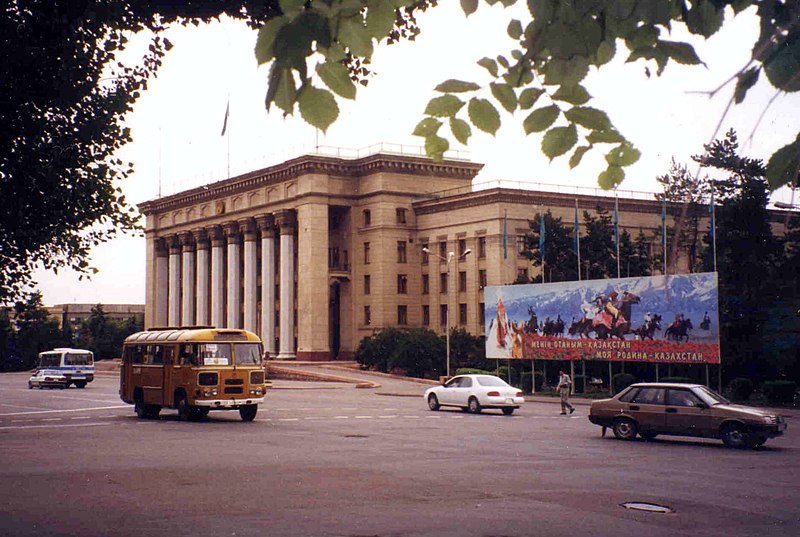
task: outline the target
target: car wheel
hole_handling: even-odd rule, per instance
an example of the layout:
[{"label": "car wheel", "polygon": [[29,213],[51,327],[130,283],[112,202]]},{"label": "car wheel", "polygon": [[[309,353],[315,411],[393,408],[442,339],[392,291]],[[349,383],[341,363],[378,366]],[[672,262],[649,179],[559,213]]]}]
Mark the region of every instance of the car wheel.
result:
[{"label": "car wheel", "polygon": [[469,412],[476,414],[480,413],[481,411],[481,406],[477,398],[475,397],[470,397],[468,401],[468,408]]},{"label": "car wheel", "polygon": [[761,447],[767,441],[766,437],[759,435],[747,435],[745,440],[747,447],[751,449],[755,449]]},{"label": "car wheel", "polygon": [[242,421],[248,422],[253,421],[256,416],[258,408],[254,403],[250,405],[244,405],[239,408],[239,413]]},{"label": "car wheel", "polygon": [[28,384],[28,389],[33,389],[34,386],[33,386],[32,382],[29,381]]},{"label": "car wheel", "polygon": [[430,394],[428,398],[428,405],[430,410],[433,411],[438,411],[440,408],[440,404],[439,404],[437,396],[434,394]]},{"label": "car wheel", "polygon": [[647,441],[651,441],[655,439],[658,435],[659,434],[651,431],[646,431],[644,432],[640,432],[639,434],[643,439]]},{"label": "car wheel", "polygon": [[720,436],[723,442],[727,447],[735,449],[741,449],[746,447],[746,441],[747,437],[744,429],[740,424],[728,423],[723,426],[720,432]]},{"label": "car wheel", "polygon": [[502,411],[504,415],[512,415],[515,409],[514,408],[506,407],[508,408],[503,408]]},{"label": "car wheel", "polygon": [[624,440],[632,440],[636,437],[638,430],[636,423],[632,420],[628,418],[619,418],[613,422],[613,431],[616,438]]}]

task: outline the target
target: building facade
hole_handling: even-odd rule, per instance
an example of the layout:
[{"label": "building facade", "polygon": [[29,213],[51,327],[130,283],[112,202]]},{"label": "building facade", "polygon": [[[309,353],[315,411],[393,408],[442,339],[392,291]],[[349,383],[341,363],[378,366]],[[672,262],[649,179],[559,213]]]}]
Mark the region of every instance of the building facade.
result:
[{"label": "building facade", "polygon": [[[282,359],[318,360],[351,359],[361,339],[386,326],[424,326],[444,333],[448,324],[463,327],[473,334],[483,333],[483,287],[511,283],[534,267],[518,252],[534,213],[551,210],[554,216],[571,223],[577,201],[581,211],[601,206],[613,212],[615,199],[606,195],[551,192],[502,187],[477,189],[471,183],[483,165],[463,160],[432,161],[421,157],[382,153],[354,159],[307,155],[258,171],[140,204],[146,219],[147,256],[145,326],[207,325],[247,329],[260,335],[270,356]],[[656,237],[662,225],[660,202],[644,197],[618,197],[620,227],[636,236],[640,229]],[[680,270],[681,258],[670,264]]]}]

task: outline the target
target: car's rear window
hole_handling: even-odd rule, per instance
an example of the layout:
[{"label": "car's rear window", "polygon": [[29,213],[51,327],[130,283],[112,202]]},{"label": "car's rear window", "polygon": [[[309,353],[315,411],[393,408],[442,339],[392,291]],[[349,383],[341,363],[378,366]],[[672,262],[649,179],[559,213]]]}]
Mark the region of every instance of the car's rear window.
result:
[{"label": "car's rear window", "polygon": [[481,386],[494,387],[504,387],[509,385],[501,379],[496,377],[486,376],[480,376],[476,378],[478,382]]}]

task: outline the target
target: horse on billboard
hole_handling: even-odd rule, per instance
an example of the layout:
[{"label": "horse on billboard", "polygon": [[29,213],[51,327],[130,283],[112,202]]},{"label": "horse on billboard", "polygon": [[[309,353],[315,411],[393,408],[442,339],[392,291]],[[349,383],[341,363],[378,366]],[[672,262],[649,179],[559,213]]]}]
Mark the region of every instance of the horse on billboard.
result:
[{"label": "horse on billboard", "polygon": [[661,330],[661,325],[662,315],[656,314],[650,318],[646,319],[645,323],[641,326],[633,330],[633,332],[638,339],[643,340],[648,339],[653,340],[656,332]]},{"label": "horse on billboard", "polygon": [[640,303],[640,297],[625,290],[618,301],[619,293],[613,291],[607,298],[603,295],[598,295],[595,299],[593,304],[584,303],[581,308],[585,314],[581,319],[572,323],[568,330],[569,335],[578,335],[582,338],[588,337],[591,332],[595,333],[596,339],[607,339],[611,337],[623,339],[626,334],[632,333],[631,327],[632,305]]},{"label": "horse on billboard", "polygon": [[685,340],[687,343],[689,340],[689,331],[694,328],[690,319],[681,317],[681,318],[675,320],[665,331],[664,335],[665,339],[670,340],[681,341]]}]

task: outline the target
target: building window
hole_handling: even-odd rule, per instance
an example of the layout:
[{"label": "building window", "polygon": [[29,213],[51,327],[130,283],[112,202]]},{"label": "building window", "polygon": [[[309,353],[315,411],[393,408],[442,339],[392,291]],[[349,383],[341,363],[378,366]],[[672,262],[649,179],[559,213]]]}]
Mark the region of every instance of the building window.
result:
[{"label": "building window", "polygon": [[371,292],[371,276],[369,275],[364,275],[364,294],[368,296]]},{"label": "building window", "polygon": [[467,275],[466,271],[460,271],[459,274],[459,280],[458,284],[459,288],[459,292],[466,292],[467,288]]},{"label": "building window", "polygon": [[463,257],[467,249],[466,244],[466,239],[459,239],[458,242],[458,255]]},{"label": "building window", "polygon": [[515,237],[516,249],[518,256],[522,256],[526,249],[526,237],[523,235],[519,235]]},{"label": "building window", "polygon": [[448,292],[448,273],[444,272],[440,274],[440,293],[445,294]]},{"label": "building window", "polygon": [[404,208],[397,208],[396,211],[396,223],[401,224],[405,224],[406,222],[406,209]]},{"label": "building window", "polygon": [[485,305],[482,301],[478,306],[479,306],[479,325],[482,327],[486,326],[485,325]]},{"label": "building window", "polygon": [[488,284],[487,271],[486,269],[480,269],[479,272],[479,287],[480,289],[484,289]]},{"label": "building window", "polygon": [[448,255],[447,248],[447,243],[446,241],[442,241],[440,242],[439,243],[439,255],[441,258],[440,262],[446,262],[447,256]]},{"label": "building window", "polygon": [[397,263],[407,263],[406,246],[406,241],[397,241]]},{"label": "building window", "polygon": [[423,326],[430,326],[430,307],[427,305],[423,305],[422,308],[422,322]]},{"label": "building window", "polygon": [[421,259],[422,264],[428,264],[429,262],[429,255],[426,251],[429,247],[427,241],[426,243],[422,243],[421,247],[422,249],[422,255]]},{"label": "building window", "polygon": [[371,224],[371,211],[368,209],[364,209],[362,215],[363,213],[363,225],[366,226],[370,226]]},{"label": "building window", "polygon": [[448,306],[445,304],[441,304],[440,307],[440,317],[439,321],[441,326],[446,328],[448,319],[447,320],[448,310]]},{"label": "building window", "polygon": [[459,324],[463,326],[467,324],[467,305],[466,303],[462,303],[460,304],[459,305]]},{"label": "building window", "polygon": [[517,281],[529,281],[529,273],[527,268],[518,268],[517,271]]},{"label": "building window", "polygon": [[365,305],[364,308],[364,324],[366,325],[370,325],[371,323],[371,309],[369,305]]},{"label": "building window", "polygon": [[477,243],[478,247],[478,257],[481,258],[485,258],[486,256],[486,237],[484,236],[480,236],[482,237],[478,237]]},{"label": "building window", "polygon": [[397,325],[408,325],[407,310],[407,305],[398,305],[397,310]]},{"label": "building window", "polygon": [[370,264],[370,243],[365,241],[364,246],[364,264]]},{"label": "building window", "polygon": [[425,295],[429,294],[430,290],[429,275],[427,274],[423,274],[422,277],[422,294]]},{"label": "building window", "polygon": [[407,294],[407,286],[408,280],[407,275],[403,274],[397,274],[397,294]]}]

